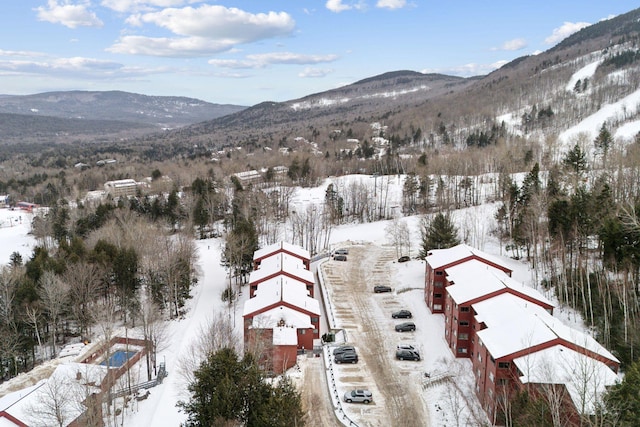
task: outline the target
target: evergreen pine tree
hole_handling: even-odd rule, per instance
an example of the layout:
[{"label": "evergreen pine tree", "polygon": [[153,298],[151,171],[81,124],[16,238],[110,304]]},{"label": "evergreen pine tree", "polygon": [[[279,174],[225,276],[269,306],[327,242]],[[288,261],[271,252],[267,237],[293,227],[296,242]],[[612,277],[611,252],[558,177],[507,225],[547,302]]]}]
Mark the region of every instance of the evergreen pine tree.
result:
[{"label": "evergreen pine tree", "polygon": [[453,223],[451,216],[448,214],[438,213],[432,220],[423,219],[421,228],[422,242],[422,247],[420,257],[425,258],[429,251],[433,249],[444,249],[452,247],[460,243],[458,236],[458,230]]}]

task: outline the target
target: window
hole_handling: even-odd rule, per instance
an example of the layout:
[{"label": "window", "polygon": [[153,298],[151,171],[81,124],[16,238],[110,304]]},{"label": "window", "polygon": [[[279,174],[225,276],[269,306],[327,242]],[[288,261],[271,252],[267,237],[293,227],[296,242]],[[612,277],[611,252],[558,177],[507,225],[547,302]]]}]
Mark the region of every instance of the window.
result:
[{"label": "window", "polygon": [[442,298],[442,294],[440,293],[435,293],[434,296],[434,298]]},{"label": "window", "polygon": [[467,321],[460,321],[459,324],[460,326],[464,326],[468,327],[469,326],[469,322]]},{"label": "window", "polygon": [[318,329],[313,329],[313,333],[316,334],[318,334]]},{"label": "window", "polygon": [[320,320],[316,317],[312,317],[311,320],[312,323],[318,323],[318,320]]},{"label": "window", "polygon": [[467,348],[465,347],[458,347],[457,350],[458,353],[462,354],[466,354],[467,352]]},{"label": "window", "polygon": [[461,307],[460,310],[462,312],[469,312],[470,310],[471,309],[467,306],[468,307]]},{"label": "window", "polygon": [[504,369],[508,369],[510,367],[510,363],[508,362],[499,362],[498,364],[498,368]]},{"label": "window", "polygon": [[497,382],[498,385],[503,386],[504,386],[508,385],[508,381],[510,381],[506,378],[499,378]]},{"label": "window", "polygon": [[434,304],[434,310],[442,310],[442,304]]},{"label": "window", "polygon": [[489,378],[491,382],[494,382],[494,376],[493,372],[490,372],[489,374]]},{"label": "window", "polygon": [[300,329],[300,334],[302,335],[306,334],[306,329]]},{"label": "window", "polygon": [[459,335],[459,339],[462,340],[468,340],[468,333],[460,333]]},{"label": "window", "polygon": [[437,271],[434,273],[438,276],[442,276],[443,275],[443,271]]}]

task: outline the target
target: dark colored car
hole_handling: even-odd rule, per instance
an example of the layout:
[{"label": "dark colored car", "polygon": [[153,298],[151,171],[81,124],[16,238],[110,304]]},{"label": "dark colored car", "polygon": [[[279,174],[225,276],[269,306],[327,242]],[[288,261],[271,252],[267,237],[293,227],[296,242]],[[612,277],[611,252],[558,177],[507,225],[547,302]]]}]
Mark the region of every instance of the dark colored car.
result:
[{"label": "dark colored car", "polygon": [[379,293],[392,292],[392,288],[390,286],[382,285],[378,285],[374,286],[374,293]]},{"label": "dark colored car", "polygon": [[339,261],[347,261],[347,256],[345,255],[335,255],[334,258],[334,260]]},{"label": "dark colored car", "polygon": [[401,344],[397,345],[397,350],[408,350],[417,351],[415,347],[413,345],[407,344]]},{"label": "dark colored car", "polygon": [[345,393],[343,398],[345,402],[349,403],[356,402],[360,402],[366,404],[370,403],[372,400],[372,393],[367,390],[352,390]]},{"label": "dark colored car", "polygon": [[402,349],[400,349],[396,351],[396,358],[400,360],[411,360],[420,361],[420,356],[418,352],[414,350]]},{"label": "dark colored car", "polygon": [[402,257],[398,258],[398,262],[401,263],[410,261],[410,257],[408,256],[400,256]]},{"label": "dark colored car", "polygon": [[341,248],[334,251],[334,255],[348,255],[349,253],[348,249]]},{"label": "dark colored car", "polygon": [[340,353],[334,356],[334,362],[339,364],[344,363],[357,363],[358,361],[358,355],[354,352],[343,352],[345,353]]},{"label": "dark colored car", "polygon": [[408,319],[412,318],[412,314],[411,311],[403,309],[392,313],[392,318],[408,318]]},{"label": "dark colored car", "polygon": [[333,350],[333,354],[334,356],[339,354],[347,352],[351,352],[355,353],[356,351],[354,347],[350,345],[345,345],[337,347]]},{"label": "dark colored car", "polygon": [[415,323],[411,322],[403,322],[405,323],[398,324],[394,327],[397,332],[414,331],[416,330],[416,326]]}]

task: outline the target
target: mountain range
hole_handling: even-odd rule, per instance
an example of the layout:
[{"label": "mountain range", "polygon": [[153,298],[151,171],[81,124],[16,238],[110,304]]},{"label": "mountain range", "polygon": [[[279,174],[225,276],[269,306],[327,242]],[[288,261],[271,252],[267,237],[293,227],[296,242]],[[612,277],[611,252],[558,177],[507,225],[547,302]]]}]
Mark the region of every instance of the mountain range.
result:
[{"label": "mountain range", "polygon": [[[567,38],[549,50],[536,55],[520,57],[488,75],[469,78],[404,71],[395,71],[365,79],[343,87],[284,102],[264,102],[250,107],[212,104],[190,98],[170,97],[153,97],[122,92],[56,92],[25,96],[0,96],[0,138],[6,142],[34,139],[55,141],[71,137],[86,141],[114,138],[141,138],[145,141],[187,144],[205,143],[217,147],[241,145],[270,146],[276,143],[281,145],[299,136],[309,140],[328,139],[335,130],[347,130],[357,138],[371,137],[370,123],[379,122],[384,124],[386,135],[405,140],[439,141],[446,138],[455,143],[463,143],[477,133],[488,133],[505,122],[512,137],[538,132],[542,135],[557,135],[607,104],[615,102],[634,92],[640,85],[640,8],[632,11],[587,27]],[[626,110],[625,117],[607,117],[606,122],[614,129],[637,116],[635,106]],[[568,85],[579,70],[590,65],[594,66],[583,78]]]}]

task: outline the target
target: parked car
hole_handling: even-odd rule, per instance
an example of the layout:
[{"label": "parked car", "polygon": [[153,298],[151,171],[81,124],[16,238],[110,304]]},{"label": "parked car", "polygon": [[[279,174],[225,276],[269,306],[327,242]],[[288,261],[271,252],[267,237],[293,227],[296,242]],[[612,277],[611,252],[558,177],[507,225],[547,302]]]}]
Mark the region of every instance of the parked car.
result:
[{"label": "parked car", "polygon": [[334,255],[348,255],[349,253],[348,249],[341,248],[334,251]]},{"label": "parked car", "polygon": [[397,350],[408,350],[417,351],[415,347],[413,345],[407,344],[401,344],[397,345]]},{"label": "parked car", "polygon": [[411,322],[406,322],[399,324],[395,325],[395,329],[397,332],[414,331],[416,330],[416,326],[415,323]]},{"label": "parked car", "polygon": [[361,403],[367,404],[372,402],[372,393],[367,390],[360,390],[359,389],[355,390],[347,391],[344,395],[344,401],[348,403],[356,402]]},{"label": "parked car", "polygon": [[410,257],[405,255],[406,256],[402,256],[398,258],[398,262],[401,263],[410,261]]},{"label": "parked car", "polygon": [[334,258],[335,261],[347,261],[347,256],[345,255],[335,255]]},{"label": "parked car", "polygon": [[382,285],[378,285],[374,286],[374,293],[379,293],[392,292],[392,288],[390,286]]},{"label": "parked car", "polygon": [[420,361],[420,356],[418,352],[414,350],[404,349],[398,349],[396,352],[396,358],[400,360],[411,360]]},{"label": "parked car", "polygon": [[333,350],[333,354],[334,356],[341,353],[350,352],[356,352],[356,350],[353,346],[349,345],[343,345],[338,347],[337,347]]},{"label": "parked car", "polygon": [[334,356],[334,362],[338,364],[345,363],[357,363],[358,361],[358,357],[357,353],[353,352],[344,352],[338,354]]},{"label": "parked car", "polygon": [[392,313],[392,318],[412,318],[412,314],[411,311],[403,309]]}]

